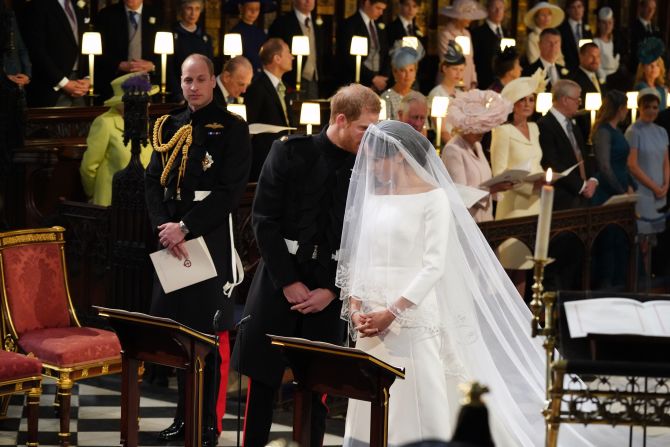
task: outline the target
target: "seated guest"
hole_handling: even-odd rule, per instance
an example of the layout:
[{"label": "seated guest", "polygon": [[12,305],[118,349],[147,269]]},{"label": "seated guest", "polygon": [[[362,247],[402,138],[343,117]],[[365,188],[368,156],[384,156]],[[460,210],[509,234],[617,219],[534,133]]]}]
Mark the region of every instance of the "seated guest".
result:
[{"label": "seated guest", "polygon": [[[480,144],[483,135],[506,120],[512,109],[512,104],[494,92],[474,89],[467,92],[460,93],[449,103],[447,119],[455,130],[455,134],[445,146],[441,153],[441,157],[454,183],[461,184],[475,188],[492,177],[491,169]],[[477,222],[493,220],[492,194],[511,188],[511,184],[506,182],[497,184],[489,189],[491,193],[470,208],[470,213]]]},{"label": "seated guest", "polygon": [[[506,123],[492,130],[491,157],[492,175],[498,175],[509,169],[525,169],[534,174],[543,170],[541,165],[542,151],[539,140],[539,130],[537,124],[528,121],[535,111],[535,100],[537,92],[544,92],[544,83],[543,74],[540,70],[534,77],[522,77],[510,82],[502,91],[501,96],[513,104],[513,111]],[[539,214],[539,189],[543,180],[539,180],[536,184],[530,183],[524,183],[517,185],[512,189],[499,195],[495,218],[496,220]]]},{"label": "seated guest", "polygon": [[[603,96],[602,106],[597,114],[592,133],[592,139],[596,159],[599,182],[599,186],[591,200],[593,205],[600,205],[606,202],[611,196],[632,192],[631,179],[627,164],[630,148],[623,133],[618,129],[618,125],[627,118],[627,98],[625,94],[617,90],[612,90]],[[628,253],[628,246],[625,234],[620,229],[606,227],[594,241],[593,254],[594,258],[593,269],[594,289],[605,289],[624,284],[626,276],[626,269]]]},{"label": "seated guest", "polygon": [[643,235],[640,245],[640,250],[644,259],[649,255],[649,251],[657,234],[665,230],[666,223],[662,213],[657,210],[666,207],[668,190],[670,185],[670,167],[668,155],[668,134],[663,128],[654,123],[658,115],[661,98],[657,89],[647,88],[640,91],[638,97],[639,117],[637,121],[629,126],[625,133],[626,139],[630,146],[630,153],[628,159],[628,167],[638,186],[637,190],[638,198],[636,205],[636,212],[640,219],[637,223],[638,234]]},{"label": "seated guest", "polygon": [[260,14],[262,6],[260,0],[239,0],[238,6],[240,19],[236,25],[231,28],[230,33],[240,33],[242,41],[242,55],[250,61],[253,67],[254,76],[262,72],[263,67],[259,54],[261,48],[267,39],[267,36],[262,26],[258,26],[256,22]]},{"label": "seated guest", "polygon": [[522,68],[520,62],[520,57],[516,50],[516,47],[506,47],[505,50],[496,56],[493,62],[493,72],[496,77],[488,89],[500,93],[508,83],[520,77],[522,72]]},{"label": "seated guest", "polygon": [[170,70],[168,81],[168,89],[172,95],[172,99],[177,102],[182,100],[180,84],[181,70],[181,66],[184,60],[190,55],[196,53],[206,55],[209,59],[213,58],[212,38],[207,34],[202,26],[198,24],[204,5],[204,0],[181,0],[178,22],[173,26],[174,46],[174,54],[171,61],[168,66]]},{"label": "seated guest", "polygon": [[95,29],[101,33],[103,52],[96,60],[96,84],[101,87],[99,93],[101,98],[113,96],[110,86],[113,79],[124,74],[138,71],[150,73],[154,72],[160,61],[159,56],[154,53],[155,34],[161,29],[161,16],[156,8],[149,5],[144,5],[142,0],[124,0],[118,3],[107,6],[98,12],[94,22]]},{"label": "seated guest", "polygon": [[[439,13],[447,17],[447,22],[446,26],[438,31],[438,52],[441,62],[448,50],[449,42],[454,40],[459,36],[464,36],[471,40],[471,35],[468,28],[473,20],[480,20],[487,17],[487,12],[479,2],[474,0],[454,0],[450,6],[441,8]],[[464,89],[468,90],[476,87],[478,83],[473,51],[471,46],[471,52],[465,56]],[[439,79],[440,73],[437,74]]]},{"label": "seated guest", "polygon": [[[301,90],[300,95],[301,99],[319,99],[319,82],[323,76],[324,48],[325,36],[323,27],[319,23],[314,12],[315,0],[293,0],[293,10],[275,19],[269,30],[269,37],[278,37],[283,39],[288,45],[292,45],[292,38],[297,35],[308,37],[310,46],[310,55],[303,57],[301,77]],[[296,88],[297,67],[284,75],[284,82],[292,88]]]},{"label": "seated guest", "polygon": [[28,3],[21,17],[21,26],[32,64],[32,78],[26,89],[29,107],[78,106],[85,106],[84,96],[88,93],[90,82],[86,77],[88,73],[88,64],[81,54],[81,40],[85,27],[82,9],[77,7],[72,0],[36,0]]},{"label": "seated guest", "polygon": [[[597,74],[600,65],[600,51],[597,45],[593,43],[587,43],[582,46],[579,51],[579,67],[571,72],[571,79],[581,86],[581,98],[582,104],[586,103],[585,99],[587,93],[596,93],[601,94],[603,88],[600,83]],[[583,135],[589,135],[591,131],[591,119],[590,114],[584,114],[575,119]]]},{"label": "seated guest", "polygon": [[341,81],[345,84],[354,82],[356,73],[356,57],[350,55],[350,47],[353,36],[362,36],[368,38],[368,52],[360,67],[360,84],[371,87],[377,93],[383,92],[388,86],[389,63],[388,58],[388,41],[383,23],[377,23],[387,6],[387,0],[363,0],[357,12],[345,19],[338,28],[337,45],[337,61],[342,63]]},{"label": "seated guest", "polygon": [[222,72],[216,79],[217,85],[214,90],[214,100],[220,105],[224,107],[228,104],[243,102],[244,97],[240,96],[245,93],[252,81],[253,75],[253,68],[250,62],[243,56],[237,56],[225,62]]},{"label": "seated guest", "polygon": [[[527,64],[534,64],[540,56],[539,41],[541,32],[545,29],[558,27],[563,21],[565,16],[563,10],[557,6],[547,2],[543,1],[534,5],[524,16],[524,22],[528,31],[526,43],[526,60]],[[564,65],[564,58],[561,51],[556,60],[560,64]]]},{"label": "seated guest", "polygon": [[582,39],[591,39],[593,37],[588,24],[583,22],[585,9],[585,4],[584,0],[566,0],[564,8],[566,9],[567,16],[558,28],[561,35],[561,49],[565,59],[565,66],[571,71],[575,70],[578,66],[579,62],[578,49],[579,51],[579,41]]},{"label": "seated guest", "polygon": [[653,88],[657,90],[660,100],[660,111],[666,110],[667,104],[667,99],[668,93],[666,85],[666,71],[663,56],[666,47],[660,39],[652,37],[647,39],[640,44],[638,48],[638,57],[639,63],[636,74],[634,90],[642,90],[648,88]]},{"label": "seated guest", "polygon": [[[608,89],[625,87],[617,83],[625,81],[615,78],[621,78],[624,73],[619,73],[621,67],[620,62],[622,49],[620,44],[621,38],[615,38],[614,33],[614,14],[612,8],[605,6],[600,9],[598,13],[598,19],[596,31],[596,35],[593,40],[600,50],[601,63],[597,73],[600,82],[606,84]],[[608,79],[611,75],[612,79]],[[616,86],[611,84],[618,84]]]},{"label": "seated guest", "polygon": [[[263,72],[255,78],[246,92],[245,101],[247,108],[247,122],[252,123],[259,123],[283,126],[290,126],[291,120],[291,111],[286,100],[286,88],[282,81],[282,76],[292,69],[293,58],[287,45],[281,38],[269,38],[261,48],[260,57],[263,64]],[[257,180],[273,141],[286,133],[285,131],[278,134],[266,133],[254,135],[252,139],[252,165],[249,179],[253,182]]]},{"label": "seated guest", "polygon": [[[428,103],[430,107],[435,96],[443,96],[453,98],[456,96],[457,91],[463,91],[462,85],[465,66],[465,59],[461,47],[455,41],[451,41],[447,47],[447,51],[440,65],[440,72],[442,76],[441,83],[434,87],[430,92],[428,96]],[[446,120],[442,120],[441,139],[446,142],[451,138],[451,125]],[[434,122],[432,128],[435,128],[436,124]]]},{"label": "seated guest", "polygon": [[505,14],[505,2],[502,0],[487,0],[487,18],[480,26],[476,27],[472,30],[472,43],[474,55],[474,59],[477,75],[478,85],[482,88],[491,84],[494,80],[493,63],[497,55],[500,54],[500,45],[501,39],[505,36],[502,24]]},{"label": "seated guest", "polygon": [[538,68],[545,70],[548,80],[547,87],[547,91],[551,90],[554,83],[561,79],[569,78],[570,71],[558,63],[558,58],[561,48],[561,35],[555,28],[548,28],[541,31],[539,43],[540,55],[537,61],[527,67],[523,71],[523,76],[531,76],[536,72]]},{"label": "seated guest", "polygon": [[386,110],[387,118],[395,120],[398,119],[398,111],[402,98],[411,91],[416,78],[417,67],[422,55],[413,48],[400,46],[393,50],[391,62],[394,83],[392,87],[381,94],[382,100],[386,101]]},{"label": "seated guest", "polygon": [[415,91],[411,91],[403,97],[398,110],[398,120],[406,123],[413,127],[416,131],[426,135],[426,121],[428,113],[428,107],[426,97],[419,92]]},{"label": "seated guest", "polygon": [[[103,103],[109,110],[95,118],[91,125],[87,139],[87,147],[83,155],[79,171],[84,191],[89,201],[94,204],[104,206],[111,206],[112,196],[112,183],[114,174],[127,166],[131,158],[130,143],[124,144],[123,140],[124,126],[123,110],[124,106],[122,99],[124,93],[123,86],[124,82],[136,76],[147,76],[141,72],[128,74],[113,80],[111,86],[115,95]],[[152,147],[148,142],[141,150],[140,157],[142,165],[146,168],[151,157]],[[152,95],[158,92],[158,86],[153,86],[149,94]]]}]

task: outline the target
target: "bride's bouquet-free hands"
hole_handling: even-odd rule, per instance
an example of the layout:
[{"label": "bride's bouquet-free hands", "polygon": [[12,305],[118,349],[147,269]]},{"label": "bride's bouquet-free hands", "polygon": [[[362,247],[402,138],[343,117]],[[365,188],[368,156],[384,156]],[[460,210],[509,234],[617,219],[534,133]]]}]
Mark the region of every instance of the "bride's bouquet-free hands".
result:
[{"label": "bride's bouquet-free hands", "polygon": [[354,311],[351,317],[356,329],[361,337],[373,337],[384,333],[395,319],[395,315],[388,309],[366,313],[362,313],[359,311]]}]

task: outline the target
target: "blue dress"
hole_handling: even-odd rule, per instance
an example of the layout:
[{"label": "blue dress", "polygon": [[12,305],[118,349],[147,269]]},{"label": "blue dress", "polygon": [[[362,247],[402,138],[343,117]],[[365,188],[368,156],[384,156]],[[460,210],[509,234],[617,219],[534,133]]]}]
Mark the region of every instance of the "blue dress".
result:
[{"label": "blue dress", "polygon": [[[628,127],[625,135],[630,147],[638,149],[638,163],[640,167],[651,180],[658,184],[663,184],[663,166],[664,158],[668,150],[668,135],[665,129],[653,123],[649,123],[639,120]],[[657,199],[652,191],[640,183],[637,190],[638,196],[636,211],[641,218],[637,224],[638,232],[642,234],[650,234],[662,232],[665,228],[665,218],[657,210],[665,206],[667,198]]]},{"label": "blue dress", "polygon": [[230,31],[232,33],[237,33],[241,34],[242,41],[243,55],[245,57],[251,62],[254,70],[254,78],[258,73],[262,72],[263,67],[259,55],[260,49],[267,39],[267,35],[262,29],[255,25],[249,25],[240,20]]},{"label": "blue dress", "polygon": [[[658,92],[660,96],[660,100],[659,111],[664,111],[667,107],[667,91],[665,87],[656,85],[655,88]],[[651,87],[645,82],[640,82],[634,85],[634,90],[639,91],[646,88]]]},{"label": "blue dress", "polygon": [[591,201],[593,205],[600,205],[607,201],[611,196],[626,193],[631,182],[627,164],[630,147],[623,133],[618,129],[614,128],[608,123],[602,123],[594,134],[593,142],[597,165],[597,176],[599,184]]}]

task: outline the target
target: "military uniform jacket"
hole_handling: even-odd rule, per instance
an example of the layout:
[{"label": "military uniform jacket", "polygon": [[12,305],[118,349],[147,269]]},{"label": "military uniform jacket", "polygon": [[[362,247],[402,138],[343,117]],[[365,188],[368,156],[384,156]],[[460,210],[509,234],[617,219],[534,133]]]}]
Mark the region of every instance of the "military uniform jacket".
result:
[{"label": "military uniform jacket", "polygon": [[[262,260],[251,284],[244,313],[252,316],[241,332],[232,357],[234,362],[238,362],[240,346],[243,351],[242,372],[256,380],[277,387],[286,363],[280,351],[271,346],[265,334],[296,336],[335,343],[340,339],[340,302],[335,284],[336,261],[332,258],[339,247],[350,176],[355,156],[334,145],[327,137],[325,128],[319,135],[286,137],[274,143],[260,176],[252,211],[253,225]],[[322,311],[306,315],[290,310],[291,305],[284,296],[282,288],[299,280],[311,290],[318,288],[330,288],[337,297]],[[288,251],[285,240],[298,241],[299,247],[295,256]]]},{"label": "military uniform jacket", "polygon": [[[189,230],[188,239],[203,236],[214,262],[217,272],[216,277],[170,293],[155,293],[152,305],[152,313],[159,316],[169,317],[200,331],[211,333],[214,314],[220,309],[224,312],[219,329],[227,329],[233,325],[233,302],[222,293],[223,285],[232,278],[228,214],[235,210],[246,187],[250,165],[250,148],[248,126],[242,119],[212,103],[194,113],[187,108],[179,109],[164,123],[162,131],[163,142],[167,142],[180,127],[191,122],[193,142],[189,150],[185,173],[181,181],[179,199],[177,193],[178,170],[181,160],[181,150],[168,175],[166,188],[159,183],[163,169],[162,154],[154,152],[146,172],[146,199],[149,216],[154,229],[162,223],[183,221]],[[195,191],[212,191],[207,197],[200,201],[194,201]]]}]

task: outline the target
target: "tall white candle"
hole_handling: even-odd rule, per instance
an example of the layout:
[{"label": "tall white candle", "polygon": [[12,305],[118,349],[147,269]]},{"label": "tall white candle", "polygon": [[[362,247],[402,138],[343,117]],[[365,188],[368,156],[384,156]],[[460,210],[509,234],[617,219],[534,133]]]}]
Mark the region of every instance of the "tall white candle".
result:
[{"label": "tall white candle", "polygon": [[541,191],[540,208],[536,235],[535,250],[535,260],[546,260],[548,256],[549,239],[552,215],[553,208],[554,188],[550,184],[552,176],[551,169],[550,167],[547,171],[546,182],[548,183],[543,186]]}]

